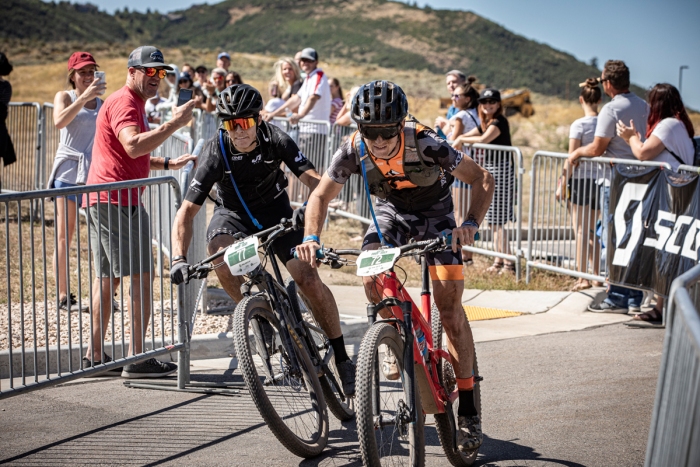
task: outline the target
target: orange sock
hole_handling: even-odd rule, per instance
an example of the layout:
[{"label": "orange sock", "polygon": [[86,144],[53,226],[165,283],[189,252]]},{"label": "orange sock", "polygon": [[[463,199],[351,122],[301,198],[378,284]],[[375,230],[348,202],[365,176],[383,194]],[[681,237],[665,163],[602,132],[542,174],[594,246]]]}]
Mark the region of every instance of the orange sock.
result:
[{"label": "orange sock", "polygon": [[456,379],[458,390],[462,391],[467,390],[473,390],[474,386],[474,376],[467,378],[456,378]]}]

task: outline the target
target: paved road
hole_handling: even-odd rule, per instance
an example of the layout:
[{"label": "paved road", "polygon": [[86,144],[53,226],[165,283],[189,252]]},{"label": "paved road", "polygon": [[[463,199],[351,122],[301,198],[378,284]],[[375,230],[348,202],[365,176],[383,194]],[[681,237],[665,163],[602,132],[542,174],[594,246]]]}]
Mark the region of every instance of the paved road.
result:
[{"label": "paved road", "polygon": [[[620,323],[586,330],[478,343],[477,350],[481,372],[486,378],[482,388],[485,440],[477,465],[502,466],[539,466],[548,465],[577,466],[638,466],[643,462],[664,332],[656,329],[631,329]],[[360,466],[354,423],[341,424],[332,418],[329,449],[318,459],[303,460],[290,455],[267,430],[247,394],[236,397],[210,396],[124,388],[120,378],[73,383],[0,401],[0,464],[69,466],[85,464],[96,465],[299,466]],[[427,466],[446,466],[433,426],[427,426]],[[229,370],[212,372],[218,376],[194,374],[192,380],[240,378]]]}]

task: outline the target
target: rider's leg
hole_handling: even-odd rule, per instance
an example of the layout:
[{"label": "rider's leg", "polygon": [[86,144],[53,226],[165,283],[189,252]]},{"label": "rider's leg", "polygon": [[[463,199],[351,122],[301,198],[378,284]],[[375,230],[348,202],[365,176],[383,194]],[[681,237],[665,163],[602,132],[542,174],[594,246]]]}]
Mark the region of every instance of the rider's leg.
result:
[{"label": "rider's leg", "polygon": [[342,336],[337,305],[331,291],[321,280],[316,269],[310,267],[310,265],[297,259],[292,259],[286,263],[287,269],[302,293],[310,302],[314,317],[329,338],[333,339]]},{"label": "rider's leg", "polygon": [[462,294],[464,289],[464,280],[433,280],[433,286],[434,290],[433,297],[440,314],[441,321],[448,338],[449,352],[452,358],[456,377],[466,379],[472,376],[474,356],[474,345],[472,333],[464,310],[461,303]]},{"label": "rider's leg", "polygon": [[[233,276],[226,265],[222,265],[214,269],[222,286],[229,296],[239,304],[243,298],[239,288],[244,282],[244,278],[240,276]],[[228,247],[236,241],[231,235],[220,234],[212,238],[208,244],[208,252],[210,255]],[[224,262],[223,256],[213,261],[214,266]]]}]

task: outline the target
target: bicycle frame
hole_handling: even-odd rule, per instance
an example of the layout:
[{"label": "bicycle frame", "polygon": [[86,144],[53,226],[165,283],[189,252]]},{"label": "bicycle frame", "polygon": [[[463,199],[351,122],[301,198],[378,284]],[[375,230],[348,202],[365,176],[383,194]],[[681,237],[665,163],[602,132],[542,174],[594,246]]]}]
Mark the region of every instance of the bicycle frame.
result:
[{"label": "bicycle frame", "polygon": [[[439,357],[452,363],[449,353],[441,349],[434,348],[431,326],[431,303],[430,280],[426,258],[426,254],[421,254],[422,287],[421,294],[421,310],[417,307],[410,296],[400,284],[393,268],[377,277],[381,278],[382,295],[383,299],[376,305],[368,304],[367,309],[368,320],[371,327],[374,323],[387,322],[396,324],[402,333],[404,340],[404,362],[414,361],[414,365],[405,367],[409,400],[415,400],[415,389],[419,390],[424,412],[432,414],[450,412],[447,408],[458,398],[457,388],[449,395],[439,382],[437,368]],[[420,329],[425,337],[425,343],[428,349],[427,360],[422,357],[416,336],[416,329]],[[386,306],[394,316],[389,319],[376,319],[378,311]],[[415,423],[417,414],[411,406],[412,419]],[[375,404],[378,404],[379,397],[375,397]],[[379,413],[379,406],[374,408]]]}]

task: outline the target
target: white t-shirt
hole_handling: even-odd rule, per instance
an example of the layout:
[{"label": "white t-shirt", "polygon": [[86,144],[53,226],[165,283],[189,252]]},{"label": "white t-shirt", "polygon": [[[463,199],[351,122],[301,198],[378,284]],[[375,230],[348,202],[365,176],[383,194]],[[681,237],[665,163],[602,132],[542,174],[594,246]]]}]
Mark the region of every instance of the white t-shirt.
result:
[{"label": "white t-shirt", "polygon": [[[459,110],[455,115],[450,118],[451,125],[457,118],[461,120],[464,128],[461,134],[465,134],[480,125],[480,120],[476,109]],[[458,135],[453,135],[452,132],[447,136],[448,140],[454,140]]]},{"label": "white t-shirt", "polygon": [[[582,146],[588,145],[594,141],[595,133],[598,117],[596,116],[585,116],[576,120],[571,124],[569,134],[569,139],[574,139],[579,140]],[[574,170],[572,177],[576,179],[590,178],[597,179],[604,178],[602,170],[600,168],[600,164],[588,162],[584,159],[580,159],[580,163]]]},{"label": "white t-shirt", "polygon": [[[315,68],[304,80],[298,94],[301,100],[300,109],[304,108],[308,99],[313,95],[317,95],[320,97],[310,111],[301,121],[312,120],[330,121],[331,105],[331,94],[327,76],[320,68]],[[327,133],[327,128],[315,125],[300,125],[300,132],[319,133]]]},{"label": "white t-shirt", "polygon": [[680,120],[673,118],[665,118],[658,123],[650,135],[657,137],[663,144],[665,148],[654,160],[656,162],[666,162],[670,164],[675,171],[681,163],[669,152],[669,149],[683,160],[684,165],[692,165],[694,158],[694,146],[685,126]]}]

